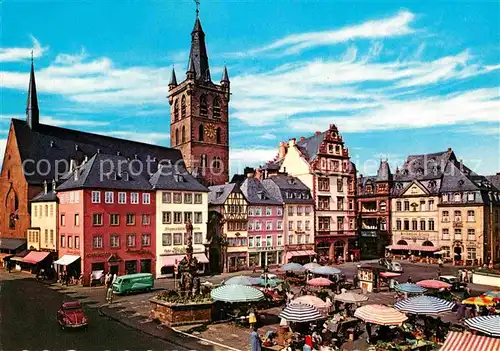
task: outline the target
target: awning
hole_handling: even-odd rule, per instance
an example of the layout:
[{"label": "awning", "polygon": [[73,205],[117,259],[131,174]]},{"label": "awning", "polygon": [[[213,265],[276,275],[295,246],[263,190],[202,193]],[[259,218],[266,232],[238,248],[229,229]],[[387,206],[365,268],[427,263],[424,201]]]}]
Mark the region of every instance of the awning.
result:
[{"label": "awning", "polygon": [[14,254],[2,253],[0,253],[0,260],[4,260],[5,258],[14,256]]},{"label": "awning", "polygon": [[438,247],[432,246],[412,245],[390,245],[385,248],[392,250],[413,251],[423,251],[432,252],[440,250],[440,248]]},{"label": "awning", "polygon": [[36,264],[40,262],[46,258],[48,255],[49,257],[50,252],[43,252],[35,251],[31,251],[29,254],[24,257],[22,261],[26,263],[32,264]]},{"label": "awning", "polygon": [[485,336],[475,335],[468,333],[453,332],[449,332],[446,338],[445,342],[439,351],[482,351],[486,350],[491,351],[500,351],[500,339]]},{"label": "awning", "polygon": [[22,239],[4,238],[0,238],[0,249],[11,250],[15,250],[22,246],[26,244],[26,239]]},{"label": "awning", "polygon": [[[187,255],[183,254],[182,254],[180,255],[160,256],[161,261],[162,263],[162,267],[168,267],[175,266]],[[205,264],[210,262],[204,253],[193,253],[193,255],[198,261],[200,263]]]},{"label": "awning", "polygon": [[304,250],[302,251],[290,251],[286,253],[286,258],[287,260],[293,257],[300,256],[315,256],[316,254],[316,252],[312,250]]},{"label": "awning", "polygon": [[62,265],[66,266],[76,261],[76,260],[80,258],[80,256],[74,255],[63,255],[63,256],[53,263],[60,265]]}]

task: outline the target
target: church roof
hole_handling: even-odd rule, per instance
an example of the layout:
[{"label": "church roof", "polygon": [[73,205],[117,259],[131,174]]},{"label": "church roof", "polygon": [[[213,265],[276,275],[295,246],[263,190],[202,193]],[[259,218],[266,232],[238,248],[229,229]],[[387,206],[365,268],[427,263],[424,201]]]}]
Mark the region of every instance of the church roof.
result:
[{"label": "church roof", "polygon": [[211,78],[210,73],[208,59],[205,42],[205,34],[203,31],[199,18],[197,16],[193,30],[191,34],[192,38],[191,43],[191,47],[189,56],[188,71],[193,67],[196,73],[195,79],[204,82],[211,82]]},{"label": "church roof", "polygon": [[[113,155],[119,154],[125,158],[137,159],[143,163],[143,175],[147,180],[150,176],[149,172],[157,171],[157,162],[161,160],[170,160],[171,164],[179,163],[183,164],[181,152],[175,149],[148,144],[80,131],[48,125],[40,124],[32,130],[24,120],[12,119],[12,123],[17,141],[22,162],[25,162],[25,178],[30,183],[39,184],[46,180],[56,179],[59,184],[58,175],[65,174],[69,169],[70,160],[73,159],[81,163],[85,157],[89,158],[98,153]],[[39,171],[37,171],[36,163],[44,160],[39,166]],[[152,167],[147,167],[148,159]]]},{"label": "church roof", "polygon": [[388,181],[392,179],[392,176],[388,162],[389,161],[382,161],[381,159],[380,163],[379,170],[378,168],[376,180],[380,182]]}]

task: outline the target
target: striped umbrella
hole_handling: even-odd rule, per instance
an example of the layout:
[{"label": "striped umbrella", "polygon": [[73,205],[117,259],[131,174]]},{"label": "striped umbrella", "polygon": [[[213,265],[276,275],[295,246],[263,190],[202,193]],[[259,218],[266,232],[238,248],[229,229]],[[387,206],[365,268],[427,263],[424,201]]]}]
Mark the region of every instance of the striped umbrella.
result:
[{"label": "striped umbrella", "polygon": [[419,294],[424,293],[428,290],[418,285],[411,283],[402,283],[404,284],[399,284],[395,286],[395,289],[398,291],[415,294]]},{"label": "striped umbrella", "polygon": [[309,322],[317,320],[324,318],[324,317],[319,311],[316,307],[309,305],[303,304],[297,303],[299,304],[293,303],[295,304],[288,304],[279,316],[279,317],[291,322],[296,322],[300,323],[305,322]]},{"label": "striped umbrella", "polygon": [[500,315],[491,315],[487,316],[480,316],[464,320],[464,323],[467,327],[495,337],[500,337]]},{"label": "striped umbrella", "polygon": [[320,275],[336,275],[341,274],[341,271],[338,269],[334,267],[326,266],[321,266],[311,269],[312,273]]},{"label": "striped umbrella", "polygon": [[265,285],[273,287],[275,287],[279,284],[284,282],[284,280],[275,278],[269,278],[266,280],[263,278],[254,278],[255,280],[255,285],[265,286]]},{"label": "striped umbrella", "polygon": [[408,319],[404,314],[393,308],[388,306],[377,304],[370,304],[357,308],[354,314],[354,316],[366,322],[375,324],[380,325],[400,325]]},{"label": "striped umbrella", "polygon": [[239,285],[223,285],[211,291],[211,298],[216,301],[220,301],[233,303],[238,302],[247,302],[258,301],[264,298],[263,293],[257,289],[249,286]]},{"label": "striped umbrella", "polygon": [[297,272],[301,272],[305,271],[305,267],[297,263],[289,263],[284,265],[280,268],[280,270],[287,271]]},{"label": "striped umbrella", "polygon": [[442,281],[438,280],[424,280],[417,282],[416,285],[426,288],[431,289],[443,289],[441,288],[447,289],[452,287],[452,285]]},{"label": "striped umbrella", "polygon": [[308,263],[304,265],[304,268],[309,271],[310,271],[314,268],[322,267],[321,266],[321,265],[317,263],[313,262],[309,263]]},{"label": "striped umbrella", "polygon": [[246,276],[243,276],[239,275],[241,276],[236,276],[231,278],[224,282],[225,285],[243,285],[248,286],[255,285],[257,282],[254,278]]},{"label": "striped umbrella", "polygon": [[402,312],[420,315],[437,315],[444,312],[451,311],[455,304],[451,302],[431,296],[426,296],[422,295],[420,296],[412,297],[399,302],[395,303],[395,308]]},{"label": "striped umbrella", "polygon": [[327,302],[324,301],[320,298],[313,295],[305,295],[298,297],[290,302],[292,304],[297,304],[310,305],[318,309],[320,313],[324,315],[328,315],[328,310],[330,306]]},{"label": "striped umbrella", "polygon": [[477,296],[475,297],[471,297],[462,301],[463,304],[477,305],[480,306],[491,306],[495,304],[494,300],[492,297],[488,296]]},{"label": "striped umbrella", "polygon": [[346,303],[359,303],[368,300],[368,296],[357,293],[350,292],[347,292],[334,296],[334,300],[340,301]]},{"label": "striped umbrella", "polygon": [[328,286],[334,283],[330,280],[329,279],[320,277],[321,278],[314,278],[308,281],[307,283],[308,285],[317,286]]}]

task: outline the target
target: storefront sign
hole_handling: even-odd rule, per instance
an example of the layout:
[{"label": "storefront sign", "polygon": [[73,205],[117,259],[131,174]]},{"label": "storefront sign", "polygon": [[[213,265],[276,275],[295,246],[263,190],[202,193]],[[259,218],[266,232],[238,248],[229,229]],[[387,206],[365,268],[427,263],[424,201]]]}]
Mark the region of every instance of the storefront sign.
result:
[{"label": "storefront sign", "polygon": [[[164,230],[166,232],[172,231],[179,232],[184,232],[186,231],[186,227],[182,225],[174,227],[170,226],[165,227]],[[193,226],[193,231],[198,231],[203,229],[199,226]]]},{"label": "storefront sign", "polygon": [[373,230],[361,230],[361,236],[366,237],[377,237],[377,231]]},{"label": "storefront sign", "polygon": [[[184,254],[186,251],[186,247],[184,246],[178,246],[180,247],[166,248],[164,249],[164,253],[167,254]],[[204,252],[204,250],[205,250],[203,245],[195,245],[197,244],[193,245],[193,249],[196,251],[200,251]]]},{"label": "storefront sign", "polygon": [[280,246],[279,247],[269,246],[265,246],[267,247],[263,247],[249,248],[248,251],[251,252],[257,252],[274,251],[280,251],[284,250],[284,247]]},{"label": "storefront sign", "polygon": [[296,244],[294,245],[286,245],[286,251],[299,251],[314,250],[315,248],[314,244]]},{"label": "storefront sign", "polygon": [[415,236],[407,235],[403,235],[402,234],[401,239],[406,240],[428,240],[429,236]]}]

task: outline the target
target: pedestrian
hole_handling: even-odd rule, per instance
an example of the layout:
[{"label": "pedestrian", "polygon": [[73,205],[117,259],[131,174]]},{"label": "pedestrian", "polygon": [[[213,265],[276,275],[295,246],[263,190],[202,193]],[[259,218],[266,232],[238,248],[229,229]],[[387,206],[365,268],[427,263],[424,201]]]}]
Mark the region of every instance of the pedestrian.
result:
[{"label": "pedestrian", "polygon": [[370,343],[371,334],[372,330],[371,329],[371,325],[370,323],[366,323],[365,328],[366,326],[367,338],[367,342]]},{"label": "pedestrian", "polygon": [[462,274],[462,281],[467,283],[467,271],[468,270],[464,269],[461,274]]},{"label": "pedestrian", "polygon": [[458,273],[458,276],[459,282],[463,282],[463,280],[462,269],[459,269],[457,275]]},{"label": "pedestrian", "polygon": [[354,262],[354,255],[352,252],[350,255],[350,261],[353,262]]},{"label": "pedestrian", "polygon": [[70,273],[67,271],[65,271],[65,286],[68,286],[70,281],[71,277]]},{"label": "pedestrian", "polygon": [[106,284],[106,301],[110,304],[112,303],[113,297],[112,279],[111,278],[107,280],[105,284]]},{"label": "pedestrian", "polygon": [[251,330],[252,329],[256,326],[256,322],[257,322],[256,316],[253,307],[250,311],[248,317]]},{"label": "pedestrian", "polygon": [[470,269],[467,273],[468,278],[468,282],[471,283],[472,283],[473,277],[473,271],[471,270]]},{"label": "pedestrian", "polygon": [[261,339],[258,333],[258,328],[255,326],[254,325],[252,333],[250,335],[250,347],[251,351],[261,351]]},{"label": "pedestrian", "polygon": [[438,261],[439,269],[441,269],[443,265],[443,262],[441,258],[439,258]]},{"label": "pedestrian", "polygon": [[412,277],[410,276],[408,276],[407,282],[410,283],[412,283]]}]

